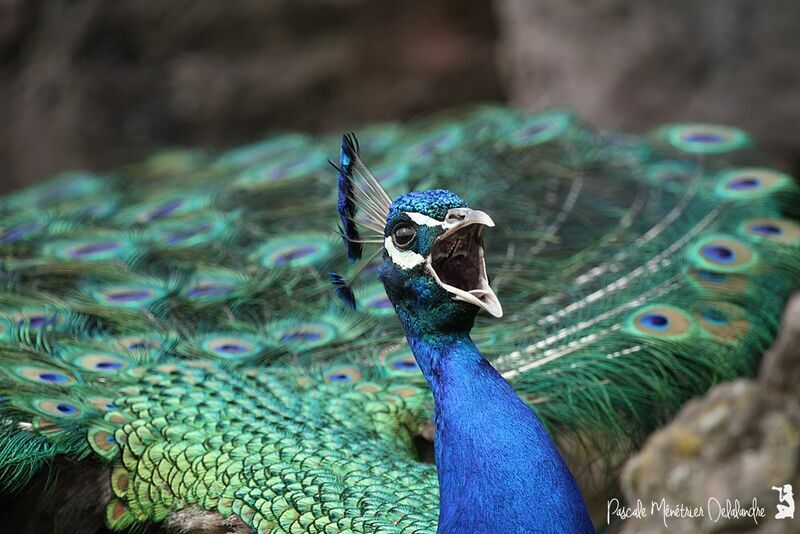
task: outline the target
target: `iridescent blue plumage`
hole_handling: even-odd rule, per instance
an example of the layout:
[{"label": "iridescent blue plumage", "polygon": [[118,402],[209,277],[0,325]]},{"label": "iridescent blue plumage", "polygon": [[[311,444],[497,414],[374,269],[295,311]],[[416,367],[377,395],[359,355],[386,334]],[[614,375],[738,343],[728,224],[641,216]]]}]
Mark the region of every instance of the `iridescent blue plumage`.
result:
[{"label": "iridescent blue plumage", "polygon": [[[469,209],[461,198],[446,190],[408,192],[393,201],[386,224],[387,250],[379,275],[399,316],[407,341],[432,392],[435,405],[435,455],[440,488],[439,532],[450,534],[465,532],[562,532],[579,533],[594,532],[580,490],[539,419],[481,354],[469,336],[479,307],[491,308],[487,296],[476,303],[464,301],[463,290],[484,288],[494,296],[486,283],[479,229],[492,222],[489,217]],[[409,254],[415,255],[423,261],[412,265]],[[458,279],[460,288],[448,285]],[[474,271],[478,277],[461,276]],[[453,274],[448,264],[460,272]]]},{"label": "iridescent blue plumage", "polygon": [[455,194],[447,190],[437,189],[438,190],[416,191],[412,191],[399,196],[393,201],[387,218],[391,220],[403,213],[412,212],[422,213],[439,221],[444,221],[446,215],[449,209],[456,208],[467,207],[467,203]]}]

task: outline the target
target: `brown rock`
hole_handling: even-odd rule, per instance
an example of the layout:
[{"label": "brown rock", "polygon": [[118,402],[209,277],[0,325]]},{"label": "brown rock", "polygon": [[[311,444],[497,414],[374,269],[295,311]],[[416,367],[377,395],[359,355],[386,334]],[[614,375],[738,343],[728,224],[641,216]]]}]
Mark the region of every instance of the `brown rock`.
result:
[{"label": "brown rock", "polygon": [[532,108],[569,105],[599,127],[646,131],[663,122],[706,121],[732,124],[748,129],[768,152],[782,157],[787,165],[800,168],[800,70],[796,67],[800,50],[800,32],[796,31],[800,13],[800,3],[793,0],[607,0],[499,0],[498,9],[501,32],[501,55],[512,101]]},{"label": "brown rock", "polygon": [[[800,343],[800,295],[789,303],[778,339],[765,358],[759,380],[741,380],[717,386],[706,396],[689,402],[670,424],[653,434],[639,453],[629,460],[623,471],[621,485],[629,506],[635,506],[638,498],[643,504],[648,516],[640,519],[632,518],[622,521],[622,533],[677,532],[796,532],[800,513],[795,520],[775,520],[778,493],[771,488],[789,483],[800,490],[800,396],[796,380]],[[733,503],[738,499],[742,508],[749,508],[755,499],[764,512],[757,525],[750,517],[717,518],[718,502],[724,508],[728,499]],[[663,500],[673,508],[681,503],[692,509],[701,508],[705,516],[693,518],[667,518],[668,531],[664,526],[662,513],[652,508],[652,503]]]}]

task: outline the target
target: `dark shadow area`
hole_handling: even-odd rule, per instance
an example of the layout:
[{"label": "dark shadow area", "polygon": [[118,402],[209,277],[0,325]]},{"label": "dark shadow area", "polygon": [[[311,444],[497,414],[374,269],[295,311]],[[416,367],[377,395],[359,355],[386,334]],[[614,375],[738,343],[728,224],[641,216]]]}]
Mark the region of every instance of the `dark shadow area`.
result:
[{"label": "dark shadow area", "polygon": [[0,128],[0,193],[60,171],[78,168],[102,169],[130,162],[160,148],[176,145],[223,147],[250,141],[269,132],[294,129],[315,131],[350,128],[366,122],[403,119],[467,101],[504,99],[495,60],[496,27],[490,1],[464,3],[455,1],[386,3],[361,0],[236,0],[222,3],[214,0],[147,2],[133,1],[6,0],[0,3],[0,99],[4,110]]}]

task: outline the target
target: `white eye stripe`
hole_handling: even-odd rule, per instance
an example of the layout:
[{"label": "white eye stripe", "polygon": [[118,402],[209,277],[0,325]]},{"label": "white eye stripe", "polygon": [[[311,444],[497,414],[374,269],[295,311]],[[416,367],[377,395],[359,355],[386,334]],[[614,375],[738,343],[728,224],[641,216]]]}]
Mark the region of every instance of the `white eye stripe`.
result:
[{"label": "white eye stripe", "polygon": [[443,222],[418,212],[405,212],[409,217],[414,222],[418,225],[422,225],[432,227],[441,226]]},{"label": "white eye stripe", "polygon": [[425,258],[421,255],[411,250],[402,251],[397,249],[392,241],[391,237],[386,237],[385,239],[384,246],[393,262],[401,268],[404,269],[410,269],[425,262]]}]

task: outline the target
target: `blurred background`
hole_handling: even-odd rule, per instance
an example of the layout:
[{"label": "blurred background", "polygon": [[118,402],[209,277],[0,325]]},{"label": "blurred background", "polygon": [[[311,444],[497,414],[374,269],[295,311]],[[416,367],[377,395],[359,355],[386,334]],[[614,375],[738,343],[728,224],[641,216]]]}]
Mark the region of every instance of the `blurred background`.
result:
[{"label": "blurred background", "polygon": [[599,127],[643,131],[665,121],[696,120],[735,124],[749,130],[785,168],[800,169],[800,3],[793,0],[593,0],[507,0],[370,2],[366,0],[113,0],[0,0],[0,193],[28,184],[61,170],[80,168],[99,170],[130,162],[164,146],[191,145],[224,148],[275,131],[294,129],[317,131],[350,128],[369,121],[404,118],[473,100],[509,101],[530,108],[569,105]]},{"label": "blurred background", "polygon": [[[409,0],[398,2],[351,0],[0,0],[0,195],[64,170],[100,170],[126,164],[166,147],[184,145],[222,149],[285,130],[347,131],[373,121],[400,120],[473,101],[502,101],[534,109],[558,106],[573,108],[599,128],[644,132],[664,122],[704,121],[736,125],[749,131],[779,167],[800,176],[800,5],[797,0]],[[755,488],[772,504],[776,496],[759,482],[761,473],[773,473],[800,486],[800,301],[799,297],[758,380],[718,386],[708,399],[695,401],[632,462],[619,484],[628,498],[674,494],[676,500],[700,502],[728,487]],[[719,419],[717,402],[732,407],[726,427],[704,426],[707,414]],[[657,532],[658,524],[627,522],[624,533]],[[703,453],[686,459],[687,436],[704,445]],[[672,473],[694,473],[689,482],[675,483]],[[798,532],[787,521],[769,532]],[[606,502],[605,485],[594,499],[602,509]]]}]

